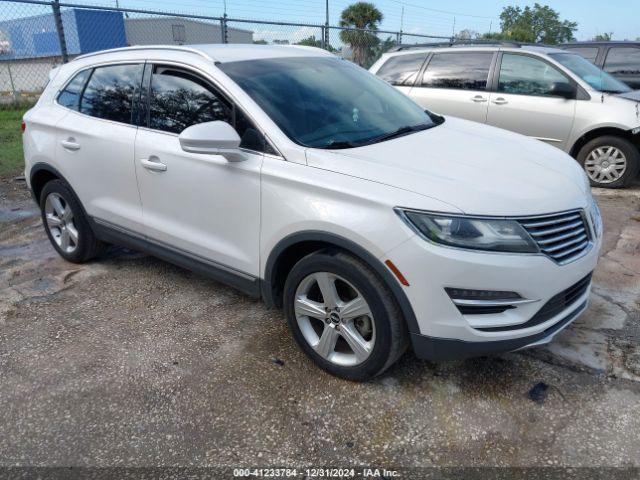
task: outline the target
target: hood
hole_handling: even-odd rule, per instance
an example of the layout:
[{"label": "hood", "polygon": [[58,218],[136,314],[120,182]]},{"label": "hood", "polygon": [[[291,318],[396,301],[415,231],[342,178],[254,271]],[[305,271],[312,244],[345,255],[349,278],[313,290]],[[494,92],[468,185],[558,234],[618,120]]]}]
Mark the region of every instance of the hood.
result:
[{"label": "hood", "polygon": [[[311,166],[396,187],[445,202],[468,214],[487,215],[533,215],[586,207],[587,195],[583,172],[577,162],[559,149],[511,132],[455,118],[448,117],[443,124],[430,129],[372,145],[342,150],[307,149],[307,162]],[[397,205],[405,208],[412,205]]]},{"label": "hood", "polygon": [[640,90],[634,90],[634,91],[618,94],[616,94],[616,96],[622,98],[638,102],[640,102]]}]

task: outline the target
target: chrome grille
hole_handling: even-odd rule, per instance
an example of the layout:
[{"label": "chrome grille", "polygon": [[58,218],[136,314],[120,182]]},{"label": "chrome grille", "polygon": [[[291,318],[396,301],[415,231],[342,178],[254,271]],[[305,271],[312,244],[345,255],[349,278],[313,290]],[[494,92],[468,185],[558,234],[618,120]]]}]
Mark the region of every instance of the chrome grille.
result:
[{"label": "chrome grille", "polygon": [[580,256],[589,246],[590,242],[587,224],[581,211],[568,212],[518,220],[531,236],[542,252],[557,262],[563,264],[568,263]]}]

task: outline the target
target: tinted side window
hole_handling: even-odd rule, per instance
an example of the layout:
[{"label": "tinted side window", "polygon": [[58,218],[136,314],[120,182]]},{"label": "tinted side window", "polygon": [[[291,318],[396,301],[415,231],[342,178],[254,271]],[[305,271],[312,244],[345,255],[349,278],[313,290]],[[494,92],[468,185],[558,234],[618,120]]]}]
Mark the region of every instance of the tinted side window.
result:
[{"label": "tinted side window", "polygon": [[143,69],[142,63],[135,65],[115,65],[95,68],[84,91],[80,103],[80,112],[95,117],[130,124],[132,123],[132,115],[134,94],[140,86]]},{"label": "tinted side window", "polygon": [[592,62],[595,63],[598,53],[599,48],[595,47],[582,47],[578,48],[568,48],[567,50],[573,53],[575,53]]},{"label": "tinted side window", "polygon": [[84,70],[76,75],[59,94],[57,100],[60,105],[74,110],[78,110],[80,97],[85,84],[91,70]]},{"label": "tinted side window", "polygon": [[553,84],[557,82],[564,83],[571,82],[568,78],[554,67],[546,62],[532,57],[520,55],[503,54],[498,89],[499,92],[514,94],[545,96],[549,95]]},{"label": "tinted side window", "polygon": [[236,108],[204,80],[189,72],[172,67],[164,66],[155,66],[151,77],[149,127],[153,129],[175,133],[179,133],[188,127],[197,124],[213,121],[223,121],[233,125],[241,139],[240,147],[255,151],[276,154],[260,132],[241,110]]},{"label": "tinted side window", "polygon": [[422,82],[422,86],[426,87],[471,90],[486,90],[487,83],[491,62],[493,57],[493,53],[487,52],[477,53],[449,53],[435,54],[429,63],[423,75]]},{"label": "tinted side window", "polygon": [[388,59],[377,72],[377,76],[393,85],[403,85],[408,86],[413,85],[423,63],[426,57],[426,54],[408,54],[395,56]]},{"label": "tinted side window", "polygon": [[156,66],[151,79],[149,128],[175,133],[179,133],[188,127],[196,124],[219,120],[233,124],[232,107],[225,99],[218,94],[213,92],[205,82],[191,73],[170,67]]},{"label": "tinted side window", "polygon": [[614,75],[640,75],[640,48],[622,47],[614,47],[609,50],[604,66],[604,70]]}]

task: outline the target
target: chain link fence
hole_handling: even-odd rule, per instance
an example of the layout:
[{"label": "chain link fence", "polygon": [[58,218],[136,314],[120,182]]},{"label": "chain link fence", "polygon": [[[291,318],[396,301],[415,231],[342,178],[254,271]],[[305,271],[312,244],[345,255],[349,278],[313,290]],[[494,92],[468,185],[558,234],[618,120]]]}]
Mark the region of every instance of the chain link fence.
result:
[{"label": "chain link fence", "polygon": [[449,37],[407,34],[391,31],[376,31],[332,26],[229,18],[136,9],[129,9],[38,0],[3,0],[0,4],[0,105],[34,101],[45,86],[50,69],[79,55],[96,51],[133,45],[150,45],[159,44],[182,45],[209,43],[259,44],[280,45],[306,45],[325,49],[368,69],[383,53],[400,44],[416,44],[437,41]]}]

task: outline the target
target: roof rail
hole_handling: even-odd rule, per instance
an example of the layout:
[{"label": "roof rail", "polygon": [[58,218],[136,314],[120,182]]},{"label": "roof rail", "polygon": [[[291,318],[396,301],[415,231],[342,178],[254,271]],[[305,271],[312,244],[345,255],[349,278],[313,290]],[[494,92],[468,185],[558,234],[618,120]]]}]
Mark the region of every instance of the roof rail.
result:
[{"label": "roof rail", "polygon": [[444,47],[467,46],[502,46],[519,48],[524,44],[520,42],[506,41],[482,40],[456,40],[448,42],[441,42],[417,44],[401,44],[389,50],[390,52],[408,50],[415,48]]},{"label": "roof rail", "polygon": [[124,47],[97,51],[81,55],[77,57],[73,60],[83,59],[88,57],[117,52],[135,51],[144,50],[172,50],[193,53],[199,55],[209,61],[215,61],[208,55],[200,50],[188,47],[169,45],[150,45],[146,46],[142,45],[137,45],[135,46]]}]

